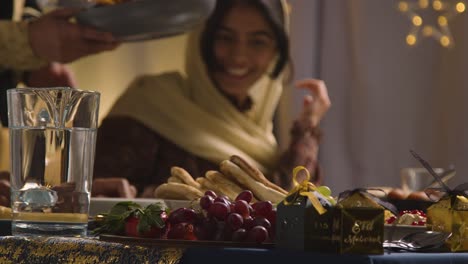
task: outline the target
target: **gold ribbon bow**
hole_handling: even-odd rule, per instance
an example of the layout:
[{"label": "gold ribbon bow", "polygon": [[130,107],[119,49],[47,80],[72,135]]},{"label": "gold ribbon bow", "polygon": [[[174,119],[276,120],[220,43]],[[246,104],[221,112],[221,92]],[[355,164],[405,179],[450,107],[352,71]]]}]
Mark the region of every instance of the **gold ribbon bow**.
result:
[{"label": "gold ribbon bow", "polygon": [[[310,174],[306,167],[300,166],[296,166],[293,171],[293,181],[294,187],[287,195],[283,202],[285,206],[286,205],[293,205],[300,195],[308,198],[313,206],[317,211],[320,215],[325,213],[327,211],[322,205],[318,199],[313,193],[313,191],[318,191],[317,187],[313,183],[309,182],[310,178]],[[297,174],[302,170],[304,170],[307,176],[305,180],[298,184],[297,178]]]}]

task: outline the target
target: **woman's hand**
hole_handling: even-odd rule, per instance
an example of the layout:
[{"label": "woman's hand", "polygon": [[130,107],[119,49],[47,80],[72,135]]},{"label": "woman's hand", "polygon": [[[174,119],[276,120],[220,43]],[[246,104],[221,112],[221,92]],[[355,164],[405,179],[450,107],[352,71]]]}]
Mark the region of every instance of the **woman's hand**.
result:
[{"label": "woman's hand", "polygon": [[126,178],[98,178],[93,181],[92,190],[92,196],[97,197],[112,197],[131,198],[135,198],[137,194],[137,190],[135,186],[131,185]]},{"label": "woman's hand", "polygon": [[303,108],[299,119],[301,123],[304,127],[314,127],[318,126],[321,120],[330,107],[331,105],[327,90],[325,83],[321,80],[315,79],[306,79],[296,82],[296,87],[309,90],[311,94],[305,96],[303,102]]},{"label": "woman's hand", "polygon": [[36,20],[30,22],[28,29],[29,39],[31,47],[35,54],[49,61],[55,61],[63,63],[68,63],[85,56],[105,51],[109,51],[115,49],[119,44],[111,33],[107,32],[101,32],[89,27],[70,22],[70,19],[82,10],[75,8],[60,8],[47,13]]},{"label": "woman's hand", "polygon": [[10,201],[10,183],[9,178],[10,180],[10,175],[8,172],[4,171],[0,172],[0,206],[10,207],[11,206]]},{"label": "woman's hand", "polygon": [[140,196],[142,198],[155,198],[154,193],[157,186],[158,185],[151,185],[146,187],[145,187],[143,191]]}]

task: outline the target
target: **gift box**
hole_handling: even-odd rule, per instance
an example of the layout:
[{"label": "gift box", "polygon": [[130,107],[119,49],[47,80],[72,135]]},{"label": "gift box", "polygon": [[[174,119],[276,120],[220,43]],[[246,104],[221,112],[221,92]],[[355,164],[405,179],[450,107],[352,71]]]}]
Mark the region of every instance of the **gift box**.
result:
[{"label": "gift box", "polygon": [[336,247],[332,240],[333,200],[331,198],[319,192],[316,186],[307,181],[310,177],[299,185],[295,180],[298,170],[305,170],[307,175],[309,175],[306,169],[302,167],[297,167],[294,172],[293,182],[295,182],[296,187],[288,194],[284,201],[280,202],[277,206],[276,235],[276,247],[281,248],[311,251],[336,253]]},{"label": "gift box", "polygon": [[[333,242],[335,243],[338,253],[343,254],[383,254],[384,226],[384,213],[386,208],[391,206],[369,193],[363,189],[356,190],[348,191],[341,194],[334,211],[333,220]],[[390,208],[392,212],[396,212],[396,208]]]},{"label": "gift box", "polygon": [[455,252],[468,251],[468,198],[465,196],[458,195],[454,197],[452,216],[452,235],[449,240],[451,252]]},{"label": "gift box", "polygon": [[457,252],[468,251],[468,205],[467,184],[459,186],[452,190],[444,190],[447,194],[438,201],[438,202],[428,208],[427,215],[427,225],[430,230],[439,232],[452,233],[451,237],[447,241],[447,245],[452,252]]},{"label": "gift box", "polygon": [[425,189],[426,193],[436,191],[443,195],[438,202],[428,208],[427,213],[427,220],[426,222],[429,229],[440,232],[451,233],[451,237],[446,241],[452,252],[468,251],[468,183],[461,184],[452,189],[447,186],[441,178],[441,176],[434,172],[431,166],[417,154],[413,151],[410,151],[413,155],[431,174],[438,183],[440,188],[433,188]]},{"label": "gift box", "polygon": [[451,199],[448,195],[440,200],[429,207],[428,207],[426,215],[427,215],[426,225],[428,229],[433,231],[451,233],[452,231],[452,208]]}]

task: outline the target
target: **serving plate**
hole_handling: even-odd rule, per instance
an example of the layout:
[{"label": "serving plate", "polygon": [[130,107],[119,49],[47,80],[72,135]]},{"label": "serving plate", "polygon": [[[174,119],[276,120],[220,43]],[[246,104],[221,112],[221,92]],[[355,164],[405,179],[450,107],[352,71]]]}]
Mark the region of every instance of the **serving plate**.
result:
[{"label": "serving plate", "polygon": [[108,6],[95,6],[87,9],[77,14],[76,19],[78,23],[96,28],[97,29],[113,33],[120,41],[137,41],[162,38],[181,34],[190,30],[207,18],[214,8],[215,4],[215,0],[173,0],[169,1],[165,0],[137,0]]},{"label": "serving plate", "polygon": [[99,240],[110,242],[115,242],[124,244],[145,246],[150,247],[178,247],[182,248],[195,247],[203,247],[232,248],[274,248],[274,243],[264,243],[260,244],[256,243],[239,242],[221,241],[211,241],[197,240],[193,241],[187,240],[165,239],[144,238],[128,237],[126,236],[108,235],[103,234],[99,236]]},{"label": "serving plate", "polygon": [[385,224],[384,227],[384,241],[391,241],[398,240],[407,235],[412,233],[421,232],[428,230],[426,226],[421,226],[401,225],[393,225]]}]

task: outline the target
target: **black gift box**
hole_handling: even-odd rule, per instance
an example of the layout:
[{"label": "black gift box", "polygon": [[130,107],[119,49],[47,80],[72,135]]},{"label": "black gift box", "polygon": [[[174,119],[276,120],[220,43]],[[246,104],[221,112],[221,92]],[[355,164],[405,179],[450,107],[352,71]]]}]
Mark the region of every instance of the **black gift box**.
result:
[{"label": "black gift box", "polygon": [[297,196],[293,203],[288,204],[283,201],[277,207],[276,236],[276,247],[279,248],[303,250],[308,251],[327,252],[336,253],[336,247],[332,240],[332,233],[333,207],[320,193],[313,192],[320,202],[323,207],[326,211],[321,214],[314,206],[310,199],[306,196]]}]

